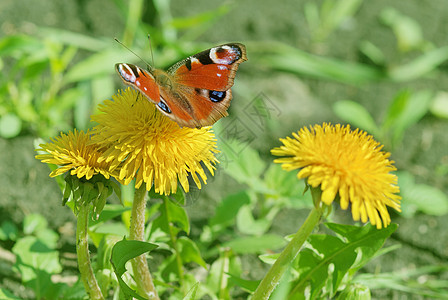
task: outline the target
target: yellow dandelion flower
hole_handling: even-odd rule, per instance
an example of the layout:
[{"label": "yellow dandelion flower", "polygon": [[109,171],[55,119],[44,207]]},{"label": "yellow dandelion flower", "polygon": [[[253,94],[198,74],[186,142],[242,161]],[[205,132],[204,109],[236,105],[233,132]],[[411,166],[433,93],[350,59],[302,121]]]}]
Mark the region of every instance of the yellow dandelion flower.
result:
[{"label": "yellow dandelion flower", "polygon": [[111,170],[119,168],[119,178],[126,184],[130,183],[132,179],[136,179],[135,187],[139,188],[144,182],[148,191],[154,185],[155,192],[167,195],[176,192],[178,180],[185,191],[189,191],[188,177],[190,173],[198,188],[202,188],[200,178],[206,183],[207,177],[201,163],[213,174],[217,160],[214,154],[218,152],[215,137],[210,127],[204,127],[200,129],[183,127],[172,121],[157,110],[153,104],[148,101],[139,93],[129,88],[114,96],[113,101],[107,100],[99,107],[102,113],[92,116],[92,120],[100,124],[93,128],[92,141],[107,148],[99,159],[100,162],[111,163]]},{"label": "yellow dandelion flower", "polygon": [[91,134],[88,130],[85,134],[83,131],[77,131],[75,128],[74,133],[70,131],[67,135],[63,133],[58,137],[51,139],[52,143],[40,144],[41,149],[37,149],[37,151],[44,151],[48,153],[37,155],[35,157],[45,163],[55,164],[59,167],[50,173],[50,177],[55,177],[69,171],[71,175],[75,175],[79,178],[85,177],[87,180],[91,179],[93,175],[101,174],[107,179],[114,175],[110,170],[110,163],[97,161],[102,154],[97,145],[89,143]]},{"label": "yellow dandelion flower", "polygon": [[273,161],[282,164],[282,169],[289,170],[300,169],[297,175],[298,179],[306,178],[308,184],[314,188],[319,187],[322,191],[321,199],[325,204],[329,205],[339,196],[341,208],[345,210],[351,205],[352,216],[355,221],[367,222],[368,220],[379,229],[390,224],[391,220],[386,205],[400,212],[400,203],[399,188],[397,184],[397,176],[389,172],[395,171],[394,162],[389,159],[390,153],[382,151],[383,146],[366,133],[358,129],[351,131],[350,126],[332,125],[324,123],[310,128],[303,128],[297,133],[292,134],[294,138],[279,139],[284,145],[271,150],[272,154],[278,156],[288,156]]}]

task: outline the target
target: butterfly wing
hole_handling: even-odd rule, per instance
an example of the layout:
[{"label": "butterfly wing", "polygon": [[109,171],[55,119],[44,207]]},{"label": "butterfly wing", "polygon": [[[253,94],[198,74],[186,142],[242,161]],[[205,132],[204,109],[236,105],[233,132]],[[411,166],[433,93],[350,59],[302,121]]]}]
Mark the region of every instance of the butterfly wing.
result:
[{"label": "butterfly wing", "polygon": [[161,99],[166,102],[172,113],[166,111],[160,110],[166,115],[176,122],[182,127],[184,126],[194,128],[194,127],[199,128],[205,126],[211,126],[219,119],[228,115],[227,111],[232,97],[231,90],[223,91],[212,91],[205,89],[200,89],[182,85],[174,90],[161,88],[160,91]]},{"label": "butterfly wing", "polygon": [[142,69],[132,64],[120,63],[115,65],[116,70],[124,83],[132,86],[138,90],[146,96],[152,103],[158,104],[158,99],[160,99],[160,94],[158,85],[153,74]]},{"label": "butterfly wing", "polygon": [[247,59],[244,44],[233,43],[219,46],[206,50],[181,61],[169,68],[167,72],[155,69],[148,72],[132,64],[117,64],[116,69],[125,84],[129,84],[144,94],[164,114],[181,126],[194,127],[199,127],[212,125],[221,118],[228,115],[227,111],[232,97],[231,90],[238,65]]},{"label": "butterfly wing", "polygon": [[197,127],[213,125],[217,120],[228,115],[227,110],[230,105],[232,94],[230,89],[233,85],[234,80],[239,64],[247,59],[245,46],[237,43],[222,45],[203,51],[177,63],[168,69],[167,73],[172,75],[176,87],[175,92],[182,98],[187,100],[192,119],[182,125],[179,120],[175,120],[182,126]]},{"label": "butterfly wing", "polygon": [[[160,112],[179,124],[181,127],[185,126],[194,128],[208,125],[199,120],[206,117],[196,113],[190,103],[193,101],[204,102],[207,100],[199,94],[204,92],[185,86],[178,86],[180,90],[174,89],[172,81],[172,77],[160,70],[153,70],[149,72],[131,64],[116,64],[116,70],[125,84],[131,85],[144,95],[150,101],[154,103]],[[214,111],[209,113],[214,116]]]},{"label": "butterfly wing", "polygon": [[233,86],[234,78],[237,70],[240,63],[247,60],[245,45],[237,43],[231,43],[218,46],[204,51],[187,58],[170,67],[167,72],[175,77],[176,83],[192,87],[218,91],[225,91],[229,89]]}]

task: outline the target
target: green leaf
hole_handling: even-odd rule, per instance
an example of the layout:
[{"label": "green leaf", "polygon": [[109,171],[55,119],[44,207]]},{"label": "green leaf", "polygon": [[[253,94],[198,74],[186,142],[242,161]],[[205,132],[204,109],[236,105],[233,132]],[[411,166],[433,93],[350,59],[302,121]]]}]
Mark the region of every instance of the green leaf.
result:
[{"label": "green leaf", "polygon": [[167,258],[164,259],[164,260],[159,267],[159,271],[161,275],[161,279],[165,282],[168,282],[175,281],[179,280],[179,269],[177,265],[176,258],[176,254],[173,253],[172,255]]},{"label": "green leaf", "polygon": [[223,152],[228,158],[229,162],[228,166],[224,170],[227,174],[239,182],[247,184],[252,187],[261,190],[266,189],[259,178],[265,168],[266,164],[260,157],[258,152],[248,146],[238,153],[234,149],[238,149],[238,141],[226,141],[225,143],[221,143],[220,145]]},{"label": "green leaf", "polygon": [[209,221],[210,226],[216,226],[225,227],[234,224],[236,215],[241,207],[246,204],[250,204],[250,197],[246,191],[242,191],[238,193],[230,195],[225,198],[220,202],[215,211],[215,214]]},{"label": "green leaf", "polygon": [[64,78],[64,84],[74,83],[73,82],[89,80],[97,78],[99,76],[104,76],[112,73],[114,69],[114,66],[117,61],[131,61],[135,59],[135,55],[129,52],[129,51],[118,48],[112,49],[112,48],[91,55],[84,60],[79,62],[71,68],[69,69]]},{"label": "green leaf", "polygon": [[98,250],[96,259],[97,263],[97,268],[100,269],[111,269],[111,256],[112,250],[116,243],[123,239],[113,235],[105,235],[101,240],[97,248]]},{"label": "green leaf", "polygon": [[7,221],[3,221],[0,227],[0,240],[7,241],[5,240],[10,240],[15,241],[17,237],[18,231],[18,230],[17,226],[13,223],[9,221],[5,220]]},{"label": "green leaf", "polygon": [[[85,289],[83,285],[82,280],[79,280],[71,286],[68,287],[62,291],[62,295],[57,299],[71,300],[74,300],[87,299],[87,295]],[[48,298],[46,299],[50,299],[52,298]]]},{"label": "green leaf", "polygon": [[40,231],[46,229],[48,224],[46,219],[41,215],[37,214],[30,214],[24,217],[23,229],[24,233],[28,235],[39,232]]},{"label": "green leaf", "polygon": [[185,263],[195,262],[204,268],[207,269],[207,265],[206,263],[201,256],[200,251],[198,247],[193,241],[188,238],[184,236],[178,239],[177,242],[180,247],[179,251],[182,259],[182,261],[185,265]]},{"label": "green leaf", "polygon": [[259,284],[261,280],[247,280],[242,278],[238,276],[235,276],[231,274],[227,274],[229,275],[229,279],[231,282],[233,284],[237,286],[250,293],[252,293],[255,291]]},{"label": "green leaf", "polygon": [[419,78],[425,75],[434,70],[448,59],[448,46],[443,47],[439,48],[426,52],[417,58],[406,64],[392,68],[389,72],[388,76],[393,80],[398,82],[409,81]]},{"label": "green leaf", "polygon": [[403,216],[408,217],[412,217],[416,211],[420,211],[430,215],[441,216],[448,213],[448,196],[440,190],[431,186],[423,184],[416,184],[413,176],[407,172],[398,172],[398,181],[403,199],[402,204]]},{"label": "green leaf", "polygon": [[200,282],[195,283],[193,286],[188,292],[183,299],[184,300],[195,300],[196,298],[196,294],[199,287]]},{"label": "green leaf", "polygon": [[41,40],[35,38],[28,35],[10,35],[12,36],[7,36],[0,39],[0,57],[11,55],[18,55],[16,54],[22,55],[26,53],[35,53],[45,48]]},{"label": "green leaf", "polygon": [[383,126],[385,130],[388,130],[392,126],[396,119],[400,116],[407,105],[408,102],[411,95],[410,91],[408,90],[403,90],[396,94],[389,107],[387,111],[387,113]]},{"label": "green leaf", "polygon": [[22,122],[20,118],[16,115],[11,113],[8,113],[0,117],[0,136],[4,138],[10,138],[18,136],[20,134],[22,127]]},{"label": "green leaf", "polygon": [[125,266],[126,262],[131,259],[153,250],[157,248],[158,246],[154,244],[146,242],[133,240],[129,240],[123,239],[115,244],[112,250],[111,258],[111,262],[118,276],[123,275],[126,270]]},{"label": "green leaf", "polygon": [[375,64],[381,66],[385,65],[386,60],[384,54],[381,49],[376,46],[376,45],[369,41],[361,41],[359,47],[360,52],[363,54]]},{"label": "green leaf", "polygon": [[280,253],[274,253],[272,254],[265,254],[259,255],[259,259],[263,262],[267,264],[274,264],[276,260],[277,260],[280,255]]},{"label": "green leaf", "polygon": [[333,109],[336,115],[343,120],[355,126],[368,132],[373,135],[376,135],[380,132],[374,120],[370,114],[363,106],[358,103],[351,101],[345,100],[347,101],[339,101],[334,104]]},{"label": "green leaf", "polygon": [[297,179],[297,172],[289,172],[282,169],[281,165],[276,163],[271,163],[264,175],[264,180],[267,188],[272,190],[273,193],[266,195],[276,200],[273,200],[280,205],[284,204],[289,207],[293,207],[298,209],[305,208],[311,208],[313,205],[310,193],[304,193],[305,187],[305,181]]},{"label": "green leaf", "polygon": [[433,102],[431,104],[430,109],[431,113],[440,118],[443,118],[448,119],[448,93],[443,91],[439,91],[436,95]]},{"label": "green leaf", "polygon": [[219,258],[217,259],[211,264],[209,274],[207,278],[207,282],[206,287],[213,292],[212,297],[213,299],[217,294],[219,299],[230,299],[229,292],[232,286],[228,283],[231,281],[227,279],[230,276],[241,277],[242,270],[241,267],[241,262],[239,257],[235,257],[230,249],[222,249],[219,254]]},{"label": "green leaf", "polygon": [[77,100],[76,106],[74,106],[74,119],[75,127],[79,129],[87,129],[88,125],[90,121],[90,116],[92,103],[91,94],[91,81],[84,81],[79,83],[77,87],[80,91],[82,91],[81,95]]},{"label": "green leaf", "polygon": [[157,245],[141,241],[129,240],[123,240],[116,243],[112,250],[111,259],[111,263],[114,269],[116,275],[119,282],[120,287],[126,296],[130,297],[134,297],[140,300],[146,300],[145,298],[139,295],[125,283],[121,276],[127,271],[125,266],[128,261],[136,257],[152,250],[158,247]]},{"label": "green leaf", "polygon": [[255,56],[258,62],[274,69],[290,72],[297,74],[304,75],[316,78],[334,81],[338,81],[343,83],[356,85],[383,79],[387,76],[382,69],[373,67],[363,64],[352,62],[339,60],[310,54],[303,51],[283,44],[275,43],[254,43],[248,45],[248,52],[251,52],[253,57]]},{"label": "green leaf", "polygon": [[[357,270],[371,259],[376,252],[382,247],[385,241],[397,228],[397,224],[391,224],[386,228],[379,230],[369,224],[362,227],[351,226],[332,223],[326,223],[327,227],[337,233],[340,237],[336,237],[328,235],[311,235],[308,240],[310,246],[300,252],[297,261],[297,272],[300,274],[294,285],[292,294],[297,297],[303,294],[307,286],[310,286],[311,298],[322,297],[327,297],[332,298],[337,290],[343,279],[350,269]],[[323,286],[327,287],[327,295],[322,294]],[[360,262],[355,263],[358,254],[361,257]],[[329,268],[330,264],[334,267]]]},{"label": "green leaf", "polygon": [[306,15],[311,31],[313,34],[313,39],[318,42],[322,42],[346,20],[354,16],[362,2],[361,0],[343,0],[339,1],[323,1],[318,10],[317,4],[312,2],[306,2]]},{"label": "green leaf", "polygon": [[185,192],[184,194],[183,188],[179,185],[176,192],[171,194],[170,194],[169,198],[176,204],[180,206],[182,205],[186,205]]},{"label": "green leaf", "polygon": [[70,31],[57,28],[45,27],[39,27],[39,33],[47,39],[51,40],[57,43],[74,46],[80,48],[91,51],[99,51],[111,46],[114,42],[112,38],[108,41],[97,37],[93,37]]},{"label": "green leaf", "polygon": [[371,296],[370,289],[366,286],[359,284],[351,284],[338,296],[337,300],[370,300]]},{"label": "green leaf", "polygon": [[184,29],[192,27],[202,27],[205,23],[213,21],[228,13],[229,9],[230,9],[228,4],[223,4],[215,9],[208,11],[197,13],[187,17],[177,17],[172,20],[169,25],[177,29]]},{"label": "green leaf", "polygon": [[132,209],[129,207],[124,207],[121,205],[117,205],[109,204],[105,206],[105,207],[102,211],[98,219],[96,220],[89,219],[89,227],[92,227],[101,223],[103,223],[109,220],[111,220],[119,216],[123,213]]},{"label": "green leaf", "polygon": [[[59,262],[58,252],[50,248],[40,240],[33,236],[26,236],[25,238],[19,239],[12,249],[12,251],[17,257],[17,263],[14,265],[21,274],[23,282],[27,282],[35,279],[39,279],[39,271],[44,271],[49,274],[61,273],[62,267]],[[41,285],[46,285],[46,282],[40,282]]]},{"label": "green leaf", "polygon": [[244,234],[251,235],[261,235],[267,231],[271,225],[273,221],[268,218],[260,218],[255,220],[252,214],[251,205],[243,205],[238,212],[236,221],[238,230]]},{"label": "green leaf", "polygon": [[395,34],[397,39],[398,47],[401,51],[408,51],[421,48],[424,44],[423,34],[420,25],[413,19],[402,14],[396,10],[392,8],[388,7],[382,11],[380,17],[384,23],[392,28]]},{"label": "green leaf", "polygon": [[110,234],[118,236],[123,236],[127,234],[128,233],[128,229],[124,226],[124,224],[116,222],[110,223],[112,222],[107,222],[109,223],[104,223],[100,224],[94,228],[93,232],[97,233],[98,234]]},{"label": "green leaf", "polygon": [[235,253],[243,254],[250,253],[261,253],[265,252],[269,250],[276,250],[281,248],[285,246],[286,242],[282,237],[277,235],[271,234],[266,234],[259,237],[245,237],[237,238],[223,244],[222,246],[231,248]]},{"label": "green leaf", "polygon": [[[372,290],[377,289],[397,291],[411,295],[418,295],[426,299],[444,299],[448,293],[448,281],[441,279],[442,274],[448,272],[448,265],[444,264],[426,266],[416,269],[408,269],[406,273],[401,270],[395,272],[370,274],[366,273],[358,275],[351,282],[367,286]],[[424,282],[420,279],[424,277]]]},{"label": "green leaf", "polygon": [[[372,257],[379,251],[384,244],[385,240],[398,228],[398,225],[393,223],[386,228],[379,229],[369,224],[367,224],[361,227],[355,226],[346,225],[334,223],[326,223],[325,225],[330,229],[336,233],[341,237],[349,242],[351,247],[358,247],[362,252],[362,257],[361,261],[356,264],[362,266]],[[368,239],[372,238],[372,240]]]},{"label": "green leaf", "polygon": [[0,299],[7,300],[22,300],[22,298],[16,297],[13,293],[8,290],[4,288],[0,288]]},{"label": "green leaf", "polygon": [[388,130],[389,126],[393,131],[394,142],[398,142],[402,137],[406,129],[415,124],[429,111],[429,108],[434,96],[433,92],[427,90],[423,90],[410,95],[407,92],[401,93],[394,100],[389,110],[387,119],[386,120],[384,130]]},{"label": "green leaf", "polygon": [[190,228],[190,224],[188,218],[188,216],[184,208],[178,205],[172,201],[168,199],[164,201],[165,207],[165,215],[167,219],[169,226],[172,226],[169,224],[176,224],[177,226],[188,234],[189,234]]}]

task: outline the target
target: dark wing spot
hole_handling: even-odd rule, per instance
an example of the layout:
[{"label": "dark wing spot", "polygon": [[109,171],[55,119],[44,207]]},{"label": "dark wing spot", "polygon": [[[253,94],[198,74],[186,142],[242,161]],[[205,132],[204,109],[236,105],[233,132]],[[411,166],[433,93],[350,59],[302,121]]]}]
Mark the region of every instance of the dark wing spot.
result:
[{"label": "dark wing spot", "polygon": [[223,100],[226,96],[226,91],[216,91],[210,90],[209,93],[209,97],[212,102],[219,102]]},{"label": "dark wing spot", "polygon": [[235,56],[235,61],[241,58],[242,54],[242,52],[239,46],[235,45],[231,45],[231,47],[234,52],[236,57]]},{"label": "dark wing spot", "polygon": [[221,58],[220,55],[224,55],[226,54],[228,50],[223,48],[224,47],[218,47],[216,50],[216,54],[217,54],[219,58]]},{"label": "dark wing spot", "polygon": [[126,66],[127,66],[131,69],[135,76],[138,74],[138,67],[134,65],[130,64],[126,64]]},{"label": "dark wing spot", "polygon": [[210,49],[199,53],[193,56],[198,59],[201,64],[206,65],[210,64],[214,64],[213,60],[210,57]]},{"label": "dark wing spot", "polygon": [[169,114],[172,113],[172,112],[168,106],[162,98],[161,98],[159,102],[157,104],[160,109]]},{"label": "dark wing spot", "polygon": [[186,68],[187,68],[190,72],[192,67],[191,62],[191,58],[188,58],[185,63]]}]

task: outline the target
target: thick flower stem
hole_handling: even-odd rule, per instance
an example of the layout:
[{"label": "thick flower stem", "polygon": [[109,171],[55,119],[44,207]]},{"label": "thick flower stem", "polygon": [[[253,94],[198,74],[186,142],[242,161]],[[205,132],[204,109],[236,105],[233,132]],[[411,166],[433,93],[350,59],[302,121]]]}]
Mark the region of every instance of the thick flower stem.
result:
[{"label": "thick flower stem", "polygon": [[100,289],[97,281],[94,275],[93,270],[91,264],[89,251],[88,246],[88,226],[89,208],[89,204],[84,204],[79,207],[77,218],[76,242],[76,246],[78,262],[78,266],[85,289],[89,296],[89,299],[93,299],[95,300],[100,299],[104,299]]},{"label": "thick flower stem", "polygon": [[322,209],[318,206],[312,209],[304,223],[300,228],[272,266],[257,288],[253,295],[252,300],[268,299],[275,288],[279,283],[283,275],[297,255],[303,244],[308,237],[319,222],[322,214]]},{"label": "thick flower stem", "polygon": [[[130,227],[130,234],[129,238],[132,240],[144,241],[145,239],[144,232],[145,228],[146,188],[143,186],[135,191],[134,199],[132,209]],[[149,270],[145,254],[135,257],[131,262],[135,280],[137,284],[138,291],[150,299],[159,299]]]}]

